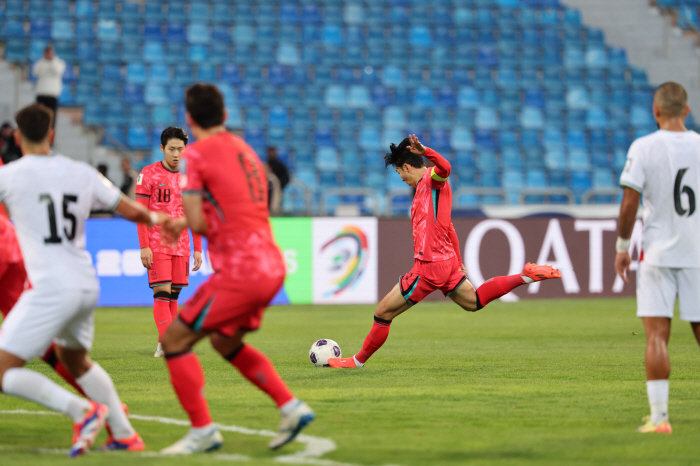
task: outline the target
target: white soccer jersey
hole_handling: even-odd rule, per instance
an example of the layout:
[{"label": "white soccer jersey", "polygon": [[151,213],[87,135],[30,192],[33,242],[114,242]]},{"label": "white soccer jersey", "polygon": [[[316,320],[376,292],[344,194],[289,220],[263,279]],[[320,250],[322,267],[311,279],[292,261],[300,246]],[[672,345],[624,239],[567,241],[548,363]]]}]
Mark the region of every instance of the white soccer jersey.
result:
[{"label": "white soccer jersey", "polygon": [[26,155],[20,159],[0,168],[0,202],[5,204],[14,224],[30,282],[35,289],[98,289],[96,274],[85,248],[85,222],[92,210],[115,209],[121,198],[121,191],[89,165],[58,155]]},{"label": "white soccer jersey", "polygon": [[643,243],[644,261],[654,266],[675,268],[700,267],[700,215],[696,196],[700,194],[700,135],[694,131],[678,132],[660,130],[634,141],[629,150],[626,164],[620,180],[620,185],[634,189],[642,194],[644,211]]}]

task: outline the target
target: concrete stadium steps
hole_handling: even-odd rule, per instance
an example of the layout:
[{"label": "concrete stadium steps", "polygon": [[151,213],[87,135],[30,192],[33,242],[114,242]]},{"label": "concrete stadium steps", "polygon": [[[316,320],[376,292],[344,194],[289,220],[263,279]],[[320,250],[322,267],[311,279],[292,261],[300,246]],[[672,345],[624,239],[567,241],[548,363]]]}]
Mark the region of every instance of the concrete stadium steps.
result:
[{"label": "concrete stadium steps", "polygon": [[658,85],[667,81],[676,81],[685,86],[689,94],[689,104],[696,115],[700,112],[700,59],[691,40],[679,35],[673,31],[668,18],[661,15],[658,10],[650,6],[648,0],[562,0],[563,4],[580,10],[583,22],[588,26],[599,28],[604,31],[607,44],[625,49],[631,65],[642,68],[646,71],[652,85]]}]

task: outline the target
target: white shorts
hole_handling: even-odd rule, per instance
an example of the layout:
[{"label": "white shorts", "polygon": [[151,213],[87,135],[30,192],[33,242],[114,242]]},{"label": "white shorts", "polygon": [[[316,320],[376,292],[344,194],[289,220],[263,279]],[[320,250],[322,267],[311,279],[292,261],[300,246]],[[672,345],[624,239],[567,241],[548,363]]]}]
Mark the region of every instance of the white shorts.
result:
[{"label": "white shorts", "polygon": [[637,274],[637,317],[660,317],[673,318],[676,296],[678,296],[680,307],[680,318],[685,321],[692,322],[700,322],[700,268],[676,268],[658,267],[641,261]]},{"label": "white shorts", "polygon": [[60,346],[71,349],[91,350],[94,333],[94,310],[99,294],[99,290],[65,290],[48,292],[44,290],[31,289],[24,292],[0,328],[0,349],[27,361],[44,354],[53,341]]}]

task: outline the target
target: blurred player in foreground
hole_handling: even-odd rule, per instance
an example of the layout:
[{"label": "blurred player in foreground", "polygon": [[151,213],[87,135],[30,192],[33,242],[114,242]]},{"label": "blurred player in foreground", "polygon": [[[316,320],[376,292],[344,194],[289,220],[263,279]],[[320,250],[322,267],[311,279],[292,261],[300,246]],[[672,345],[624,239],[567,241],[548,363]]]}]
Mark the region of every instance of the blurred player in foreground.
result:
[{"label": "blurred player in foreground", "polygon": [[700,135],[685,128],[685,119],[690,111],[685,90],[679,83],[667,82],[658,87],[654,97],[653,111],[659,130],[634,141],[629,150],[626,164],[620,179],[624,192],[620,210],[616,248],[615,270],[626,282],[630,267],[630,241],[641,196],[644,208],[642,241],[637,278],[637,316],[643,319],[647,341],[645,355],[648,398],[652,414],[644,418],[645,423],[636,430],[643,433],[672,433],[668,410],[670,363],[667,348],[677,294],[680,305],[680,319],[689,322],[696,338],[700,344],[700,246],[698,239],[700,228],[700,215],[697,211],[696,194],[700,188]]},{"label": "blurred player in foreground", "polygon": [[173,386],[181,404],[189,416],[192,426],[188,434],[162,452],[168,454],[183,454],[215,450],[222,445],[223,439],[213,423],[203,391],[204,375],[198,359],[191,349],[200,340],[208,335],[214,348],[246,378],[271,397],[279,408],[282,416],[278,435],[268,444],[273,450],[291,441],[314,417],[314,413],[306,404],[295,398],[266,356],[248,344],[243,343],[244,334],[259,329],[264,311],[283,283],[285,275],[284,260],[272,234],[267,207],[268,184],[263,166],[257,155],[242,139],[227,132],[224,123],[226,116],[222,94],[214,85],[196,84],[187,90],[185,98],[188,124],[196,141],[183,152],[185,167],[182,177],[185,216],[164,224],[163,231],[168,237],[177,238],[187,226],[208,238],[209,257],[215,272],[184,305],[179,315],[163,336],[162,343]]},{"label": "blurred player in foreground", "polygon": [[[189,272],[190,237],[187,231],[183,231],[175,246],[166,245],[161,242],[161,226],[157,225],[149,228],[139,223],[137,229],[142,263],[148,270],[149,286],[153,289],[154,297],[153,313],[159,336],[155,357],[160,357],[164,355],[161,344],[161,339],[165,331],[178,314],[178,300],[181,289],[189,284]],[[168,214],[173,219],[184,215],[180,182],[180,156],[188,141],[186,133],[179,127],[168,127],[162,132],[160,148],[165,159],[143,168],[136,182],[136,200],[148,208]],[[202,242],[201,235],[193,233],[194,257],[193,271],[197,271],[202,263]]]},{"label": "blurred player in foreground", "polygon": [[[397,146],[392,144],[390,153],[385,154],[385,165],[394,167],[405,183],[416,189],[411,211],[414,246],[414,265],[411,271],[401,277],[399,282],[380,302],[374,314],[374,324],[359,353],[350,358],[329,358],[328,363],[331,367],[346,368],[362,367],[371,356],[385,343],[393,319],[419,302],[435,290],[439,290],[467,311],[476,311],[521,285],[552,278],[561,278],[560,272],[550,266],[526,264],[521,274],[509,276],[494,277],[483,284],[476,290],[469,281],[461,258],[459,242],[451,218],[452,194],[448,180],[451,170],[451,164],[437,152],[422,145],[415,135],[411,135]],[[426,167],[423,156],[436,165],[430,168]]]},{"label": "blurred player in foreground", "polygon": [[[20,247],[17,239],[15,230],[7,215],[4,206],[0,203],[0,291],[0,312],[5,320],[25,289],[29,285]],[[52,343],[41,359],[51,366],[62,378],[81,394],[86,396],[75,380],[57,358],[54,345]],[[2,160],[0,160],[0,167],[4,166]]]},{"label": "blurred player in foreground", "polygon": [[[129,220],[150,224],[161,223],[167,216],[150,212],[139,204],[123,196],[120,191],[88,165],[50,152],[54,134],[51,128],[52,112],[39,103],[23,108],[17,115],[19,143],[24,157],[0,169],[0,202],[6,205],[14,223],[31,288],[23,293],[0,328],[0,385],[2,392],[32,401],[70,416],[75,424],[70,456],[78,456],[90,448],[105,420],[111,424],[112,436],[105,449],[142,450],[146,447],[129,422],[111,379],[98,363],[91,361],[87,354],[92,345],[94,333],[94,309],[99,293],[99,284],[89,258],[85,252],[85,221],[93,209],[113,209]],[[81,398],[67,391],[43,375],[23,367],[28,361],[45,353],[53,341],[58,359],[92,401]]]}]

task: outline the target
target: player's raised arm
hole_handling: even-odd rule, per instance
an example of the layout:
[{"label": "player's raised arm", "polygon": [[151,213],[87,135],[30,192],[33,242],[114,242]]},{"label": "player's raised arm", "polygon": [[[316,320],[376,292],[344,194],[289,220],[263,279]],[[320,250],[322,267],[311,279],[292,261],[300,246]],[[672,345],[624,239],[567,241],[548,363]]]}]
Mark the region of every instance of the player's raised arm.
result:
[{"label": "player's raised arm", "polygon": [[409,150],[415,154],[424,156],[432,162],[435,166],[433,173],[438,178],[432,177],[438,181],[446,181],[451,172],[451,164],[444,157],[434,150],[424,146],[414,134],[408,136],[410,143]]}]

